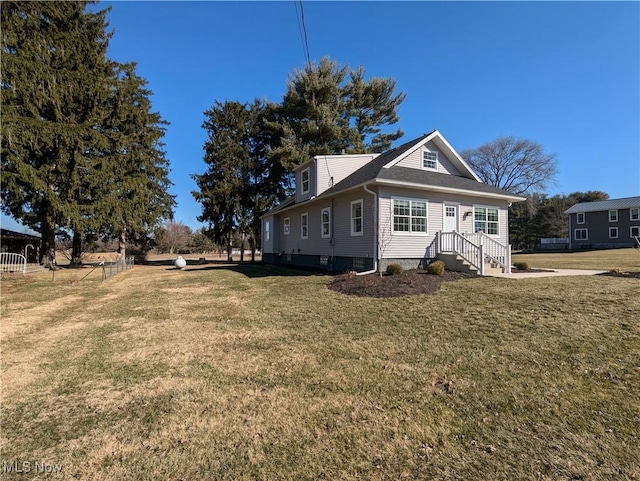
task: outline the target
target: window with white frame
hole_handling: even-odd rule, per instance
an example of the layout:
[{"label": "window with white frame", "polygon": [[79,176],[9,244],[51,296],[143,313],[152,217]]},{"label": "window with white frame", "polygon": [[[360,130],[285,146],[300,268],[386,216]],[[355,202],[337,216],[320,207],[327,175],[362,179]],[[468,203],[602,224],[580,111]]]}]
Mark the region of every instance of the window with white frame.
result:
[{"label": "window with white frame", "polygon": [[617,222],[618,220],[618,210],[609,210],[609,222]]},{"label": "window with white frame", "polygon": [[393,233],[427,233],[427,202],[423,200],[401,199],[393,199]]},{"label": "window with white frame", "polygon": [[618,227],[610,227],[609,230],[609,238],[612,239],[617,239],[618,237]]},{"label": "window with white frame", "polygon": [[499,235],[499,209],[494,207],[474,206],[474,232],[482,232],[488,235]]},{"label": "window with white frame", "polygon": [[268,241],[270,240],[270,221],[265,221],[265,240]]},{"label": "window with white frame", "polygon": [[283,225],[284,235],[289,235],[290,233],[290,217],[286,217],[283,221]]},{"label": "window with white frame", "polygon": [[580,228],[582,229],[575,229],[574,232],[574,240],[588,240],[588,229],[584,228]]},{"label": "window with white frame", "polygon": [[331,235],[331,211],[329,207],[321,209],[321,238],[329,238]]},{"label": "window with white frame", "polygon": [[305,169],[301,172],[301,176],[302,194],[308,193],[310,190],[310,171],[308,167],[307,169]]},{"label": "window with white frame", "polygon": [[301,215],[301,238],[303,239],[307,239],[308,237],[308,213],[304,213],[302,214]]},{"label": "window with white frame", "polygon": [[351,202],[351,236],[363,236],[363,203],[362,199]]},{"label": "window with white frame", "polygon": [[580,212],[576,214],[576,220],[577,224],[584,224],[585,222],[585,213],[581,212]]},{"label": "window with white frame", "polygon": [[423,155],[422,160],[422,164],[423,168],[433,170],[437,170],[437,163],[438,157],[437,152],[433,152],[425,148],[422,153]]},{"label": "window with white frame", "polygon": [[631,226],[630,229],[630,236],[633,237],[640,237],[640,226]]},{"label": "window with white frame", "polygon": [[639,220],[640,220],[640,208],[631,208],[630,211],[630,220],[634,221]]}]

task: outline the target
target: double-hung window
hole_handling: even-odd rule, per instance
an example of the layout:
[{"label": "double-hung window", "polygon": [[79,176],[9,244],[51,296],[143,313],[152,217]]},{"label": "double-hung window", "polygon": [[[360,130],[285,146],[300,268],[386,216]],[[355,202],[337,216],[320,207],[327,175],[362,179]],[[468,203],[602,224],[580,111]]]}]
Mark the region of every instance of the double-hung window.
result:
[{"label": "double-hung window", "polygon": [[393,199],[393,233],[427,233],[427,201],[422,200],[400,199]]},{"label": "double-hung window", "polygon": [[321,238],[329,238],[331,235],[331,211],[329,207],[321,209]]},{"label": "double-hung window", "polygon": [[307,194],[310,190],[310,172],[309,168],[302,170],[301,174],[302,194]]},{"label": "double-hung window", "polygon": [[284,235],[289,235],[290,233],[290,217],[285,217],[283,223]]},{"label": "double-hung window", "polygon": [[609,238],[612,239],[617,239],[618,237],[618,227],[610,227],[609,230]]},{"label": "double-hung window", "polygon": [[422,164],[423,168],[433,170],[437,170],[437,158],[438,160],[437,152],[433,152],[426,149],[424,149],[423,152]]},{"label": "double-hung window", "polygon": [[265,229],[265,240],[268,241],[270,240],[270,221],[265,221],[265,225],[264,223]]},{"label": "double-hung window", "polygon": [[633,237],[640,237],[640,226],[631,226],[630,229],[630,236]]},{"label": "double-hung window", "polygon": [[609,222],[617,222],[618,220],[618,210],[614,210],[616,209],[612,210],[609,210]]},{"label": "double-hung window", "polygon": [[351,236],[363,236],[363,201],[361,200],[351,201]]},{"label": "double-hung window", "polygon": [[301,215],[301,239],[308,239],[308,213],[304,213],[302,214]]},{"label": "double-hung window", "polygon": [[630,219],[631,221],[635,221],[640,220],[640,208],[631,208],[630,211]]},{"label": "double-hung window", "polygon": [[480,207],[476,206],[474,209],[474,232],[482,232],[489,235],[499,235],[499,209],[494,207]]},{"label": "double-hung window", "polygon": [[584,224],[585,222],[585,214],[584,212],[580,212],[576,214],[576,220],[577,224]]}]

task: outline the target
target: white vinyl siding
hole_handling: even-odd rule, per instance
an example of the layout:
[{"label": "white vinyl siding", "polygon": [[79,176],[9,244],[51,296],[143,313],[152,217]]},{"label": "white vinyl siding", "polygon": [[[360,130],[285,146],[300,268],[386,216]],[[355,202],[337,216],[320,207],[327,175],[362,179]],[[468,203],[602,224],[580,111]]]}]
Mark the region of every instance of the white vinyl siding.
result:
[{"label": "white vinyl siding", "polygon": [[359,199],[350,203],[350,236],[363,236],[363,203],[362,199]]},{"label": "white vinyl siding", "polygon": [[499,228],[499,211],[497,208],[488,206],[474,206],[474,232],[482,232],[488,235],[494,236],[498,236],[500,231]]},{"label": "white vinyl siding", "polygon": [[331,209],[327,207],[322,209],[320,219],[321,217],[321,238],[331,238]]},{"label": "white vinyl siding", "polygon": [[436,169],[429,169],[441,173],[455,175],[460,175],[460,172],[448,158],[437,148],[433,142],[429,142],[423,147],[417,148],[400,161],[396,166],[418,169],[425,169],[423,153],[425,150],[435,153],[437,157],[437,162]]}]

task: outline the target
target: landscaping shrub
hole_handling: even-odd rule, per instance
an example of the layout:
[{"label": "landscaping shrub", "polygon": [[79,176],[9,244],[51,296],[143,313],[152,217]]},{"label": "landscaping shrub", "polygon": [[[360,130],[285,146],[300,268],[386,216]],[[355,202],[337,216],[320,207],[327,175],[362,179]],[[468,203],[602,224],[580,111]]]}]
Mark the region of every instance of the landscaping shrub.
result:
[{"label": "landscaping shrub", "polygon": [[434,261],[428,265],[426,269],[429,274],[432,274],[436,275],[441,276],[443,275],[445,270],[445,266],[444,262],[440,261]]},{"label": "landscaping shrub", "polygon": [[395,275],[399,274],[403,272],[403,268],[401,265],[397,264],[389,264],[386,269],[386,273],[389,275]]},{"label": "landscaping shrub", "polygon": [[516,262],[512,265],[518,270],[520,270],[524,271],[529,270],[529,266],[527,262]]}]

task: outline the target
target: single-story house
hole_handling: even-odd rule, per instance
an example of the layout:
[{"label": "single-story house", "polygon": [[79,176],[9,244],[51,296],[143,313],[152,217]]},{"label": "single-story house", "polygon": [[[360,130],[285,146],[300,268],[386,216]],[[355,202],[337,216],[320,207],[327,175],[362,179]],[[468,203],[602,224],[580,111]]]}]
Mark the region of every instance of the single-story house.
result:
[{"label": "single-story house", "polygon": [[41,245],[41,237],[39,236],[18,232],[6,229],[0,229],[0,252],[15,253],[24,255],[28,263],[36,263],[38,262]]},{"label": "single-story house", "polygon": [[640,196],[579,203],[574,205],[564,212],[569,216],[569,240],[571,249],[629,247],[639,246],[640,232]]},{"label": "single-story house", "polygon": [[381,154],[317,155],[295,169],[296,193],[262,216],[262,259],[269,263],[313,267],[336,271],[372,272],[385,269],[392,262],[407,268],[423,267],[436,258],[443,259],[450,269],[474,270],[482,274],[491,266],[508,272],[511,266],[508,226],[508,208],[511,203],[525,199],[482,182],[439,131],[435,130]]}]

